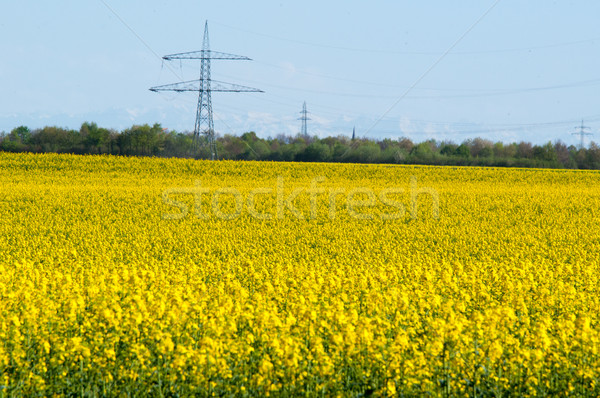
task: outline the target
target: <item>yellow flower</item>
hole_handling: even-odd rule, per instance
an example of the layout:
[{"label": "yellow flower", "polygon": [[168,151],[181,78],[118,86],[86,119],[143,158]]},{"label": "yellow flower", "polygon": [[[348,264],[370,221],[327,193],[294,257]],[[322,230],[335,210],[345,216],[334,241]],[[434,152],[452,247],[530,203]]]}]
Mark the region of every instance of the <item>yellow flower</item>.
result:
[{"label": "yellow flower", "polygon": [[[593,370],[600,368],[600,338],[597,289],[600,279],[598,172],[590,171],[405,166],[399,165],[297,164],[96,156],[13,154],[0,152],[0,343],[0,391],[21,391],[23,395],[80,395],[82,391],[103,391],[104,395],[155,394],[194,396],[201,385],[208,395],[311,395],[340,396],[364,394],[366,387],[377,395],[467,395],[475,389],[483,395],[598,395]],[[288,207],[283,218],[259,218],[252,214],[276,214],[281,203]],[[523,380],[523,368],[529,376],[515,393],[513,380]],[[185,218],[164,217],[187,209]]]}]

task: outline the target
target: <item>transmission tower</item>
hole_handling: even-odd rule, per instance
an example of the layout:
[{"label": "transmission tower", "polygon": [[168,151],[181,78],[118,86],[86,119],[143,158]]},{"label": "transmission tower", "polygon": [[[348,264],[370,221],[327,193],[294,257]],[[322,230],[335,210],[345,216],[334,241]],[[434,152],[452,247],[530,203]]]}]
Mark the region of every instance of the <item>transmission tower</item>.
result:
[{"label": "transmission tower", "polygon": [[264,92],[258,89],[229,83],[222,82],[211,79],[211,60],[217,59],[222,60],[251,60],[250,58],[243,56],[219,52],[211,51],[209,45],[208,24],[206,20],[204,32],[202,50],[197,51],[173,54],[164,56],[163,59],[168,61],[177,59],[182,60],[201,59],[200,75],[200,79],[196,80],[177,83],[153,87],[149,89],[154,92],[163,91],[169,91],[182,92],[189,91],[198,92],[198,101],[194,134],[194,149],[198,149],[201,134],[206,137],[211,155],[212,160],[217,159],[217,154],[213,118],[213,113],[211,95],[212,92]]},{"label": "transmission tower", "polygon": [[590,128],[591,127],[584,126],[583,120],[582,119],[581,126],[576,126],[575,128],[580,130],[577,132],[572,133],[572,135],[579,135],[580,137],[580,149],[584,149],[584,137],[593,135],[594,134],[588,132]]},{"label": "transmission tower", "polygon": [[301,134],[304,138],[308,138],[307,125],[307,121],[312,119],[307,117],[308,113],[306,107],[306,101],[304,101],[303,106],[303,108],[301,112],[301,116],[298,120],[302,120]]}]

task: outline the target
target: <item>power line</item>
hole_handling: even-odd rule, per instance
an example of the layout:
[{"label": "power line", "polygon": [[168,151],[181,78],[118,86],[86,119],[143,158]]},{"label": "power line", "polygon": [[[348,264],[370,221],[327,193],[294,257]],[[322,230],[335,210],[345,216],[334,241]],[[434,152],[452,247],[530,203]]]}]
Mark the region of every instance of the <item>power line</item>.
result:
[{"label": "power line", "polygon": [[[456,96],[466,97],[491,96],[513,94],[532,91],[539,91],[557,89],[592,86],[600,84],[600,78],[595,78],[575,82],[533,87],[511,88],[451,88],[429,87],[414,87],[412,90],[450,92],[471,92],[475,94],[460,94],[445,96],[440,97],[442,98],[456,98]],[[295,68],[295,72],[310,76],[321,77],[327,79],[359,84],[384,87],[407,88],[410,86],[387,83],[383,83],[343,78],[342,77],[310,72]],[[285,89],[296,90],[309,91],[308,89],[277,85],[255,81],[254,83]],[[256,63],[279,69],[285,70],[287,68],[255,60]],[[406,98],[421,98],[425,99],[434,98],[441,98],[438,96],[409,96]],[[349,96],[360,96],[360,94],[346,93],[340,93],[340,95]],[[311,92],[322,93],[332,93],[316,90],[310,90]]]},{"label": "power line", "polygon": [[[571,119],[569,120],[555,121],[549,122],[527,123],[485,123],[485,125],[494,127],[499,128],[528,128],[559,127],[569,125],[577,121],[578,120]],[[433,124],[446,125],[450,124],[455,125],[463,125],[465,126],[477,124],[483,124],[481,123],[462,123],[452,122],[430,121],[418,119],[411,119],[412,122]],[[594,115],[586,118],[586,119],[594,121],[600,121],[600,115]]]},{"label": "power line", "polygon": [[[298,44],[306,46],[352,52],[389,54],[408,55],[439,55],[443,53],[439,51],[410,51],[383,49],[363,48],[359,48],[342,46],[338,46],[330,44],[310,42],[263,33],[232,26],[217,22],[213,23],[229,29],[245,33],[280,41]],[[471,55],[516,52],[525,52],[529,51],[584,44],[600,41],[600,37],[592,38],[566,42],[553,43],[544,45],[525,47],[487,50],[461,51],[452,52],[453,55]]]},{"label": "power line", "polygon": [[[591,79],[569,83],[544,86],[509,89],[489,88],[491,89],[464,89],[460,88],[452,89],[422,88],[415,88],[412,90],[445,91],[484,91],[479,93],[446,95],[407,95],[403,98],[410,99],[442,99],[465,98],[476,98],[501,96],[543,91],[547,91],[580,87],[588,87],[600,85],[600,79]],[[318,90],[274,84],[266,82],[245,79],[251,83],[286,90],[312,93],[343,97],[368,98],[378,98],[383,99],[388,98],[397,98],[397,95],[366,94],[362,92],[358,93]],[[395,86],[403,88],[410,88],[410,86]],[[226,74],[221,76],[227,77]],[[389,86],[394,88],[394,85]]]},{"label": "power line", "polygon": [[[153,49],[126,21],[104,0],[100,0],[101,3],[121,22],[140,42],[157,58],[162,60],[161,56],[156,52]],[[167,65],[168,69],[178,78],[182,80],[179,74],[169,65]]]},{"label": "power line", "polygon": [[430,67],[422,74],[419,77],[405,92],[405,93],[398,98],[375,122],[366,132],[367,135],[379,122],[381,120],[403,99],[407,96],[410,91],[415,87],[438,65],[452,49],[458,45],[479,23],[482,20],[493,10],[500,1],[501,0],[496,0],[460,37],[456,40],[452,44]]}]

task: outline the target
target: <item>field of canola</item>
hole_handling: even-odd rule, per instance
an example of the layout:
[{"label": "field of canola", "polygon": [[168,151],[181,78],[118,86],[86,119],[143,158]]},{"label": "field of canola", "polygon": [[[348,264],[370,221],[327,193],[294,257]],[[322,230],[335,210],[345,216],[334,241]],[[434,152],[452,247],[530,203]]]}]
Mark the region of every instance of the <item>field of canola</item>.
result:
[{"label": "field of canola", "polygon": [[600,173],[550,170],[241,162],[0,153],[0,397],[23,396],[466,396],[599,396],[600,390]]}]

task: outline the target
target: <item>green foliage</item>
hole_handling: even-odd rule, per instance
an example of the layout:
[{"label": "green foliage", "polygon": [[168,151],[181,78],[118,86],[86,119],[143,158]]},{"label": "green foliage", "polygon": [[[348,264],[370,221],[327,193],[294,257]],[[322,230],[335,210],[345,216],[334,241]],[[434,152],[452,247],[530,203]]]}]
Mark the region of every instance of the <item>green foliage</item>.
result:
[{"label": "green foliage", "polygon": [[11,131],[10,136],[10,140],[15,141],[17,141],[22,144],[26,145],[30,143],[31,136],[31,132],[29,128],[25,126],[19,126]]},{"label": "green foliage", "polygon": [[351,147],[349,151],[342,157],[342,161],[345,161],[355,163],[378,163],[381,151],[380,146],[376,142],[365,140],[360,140],[362,141],[355,140],[355,145]]},{"label": "green foliage", "polygon": [[413,158],[427,160],[432,158],[434,153],[431,143],[428,141],[417,144],[414,146],[410,152],[410,154]]},{"label": "green foliage", "polygon": [[323,143],[319,142],[313,142],[304,149],[304,150],[296,155],[296,160],[300,161],[313,162],[328,162],[331,158],[331,151],[329,146]]},{"label": "green foliage", "polygon": [[454,154],[455,156],[463,158],[468,158],[472,155],[471,154],[469,147],[465,144],[463,143],[455,149]]},{"label": "green foliage", "polygon": [[557,155],[553,146],[551,142],[549,142],[542,146],[535,146],[533,149],[533,157],[540,160],[550,162],[556,162],[557,158]]},{"label": "green foliage", "polygon": [[[510,143],[494,142],[480,138],[470,139],[458,144],[446,141],[440,142],[433,140],[416,143],[407,138],[372,140],[362,138],[353,140],[345,136],[323,138],[279,135],[275,138],[261,138],[253,130],[238,136],[231,135],[217,136],[218,159],[320,162],[384,163],[394,163],[444,165],[462,165],[508,167],[530,167],[600,169],[600,147],[594,143],[583,149],[568,146],[560,141],[537,146],[528,142]],[[211,157],[206,147],[206,137],[200,136],[195,146],[193,133],[169,131],[158,124],[134,125],[120,132],[100,127],[95,122],[84,122],[78,131],[54,126],[31,130],[25,126],[17,127],[7,134],[0,135],[0,151],[13,152],[49,152],[87,154],[105,154],[133,156],[185,157],[202,159]]]},{"label": "green foliage", "polygon": [[110,130],[103,128],[99,128],[96,123],[85,122],[82,125],[79,132],[82,139],[82,142],[87,153],[102,153],[106,150],[106,146],[109,140],[110,136]]},{"label": "green foliage", "polygon": [[443,155],[448,156],[452,156],[455,154],[458,147],[456,144],[452,143],[443,143],[443,144],[440,150],[440,154]]}]

